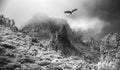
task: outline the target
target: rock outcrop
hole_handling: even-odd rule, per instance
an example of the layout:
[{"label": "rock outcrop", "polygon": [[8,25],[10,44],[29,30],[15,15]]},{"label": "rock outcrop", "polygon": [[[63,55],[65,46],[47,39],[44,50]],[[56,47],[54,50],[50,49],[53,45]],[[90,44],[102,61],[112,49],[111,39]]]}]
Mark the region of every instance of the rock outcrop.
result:
[{"label": "rock outcrop", "polygon": [[[115,70],[119,70],[120,68],[119,64],[120,62],[120,58],[119,60],[120,56],[119,58],[120,54],[119,55],[120,51],[120,34],[118,33],[111,33],[106,36],[106,37],[102,39],[103,41],[103,43],[100,48],[101,50],[101,60],[104,64],[105,62],[105,65],[109,65],[113,70],[112,66],[113,68],[114,65]],[[110,65],[111,65],[111,66],[110,66]]]},{"label": "rock outcrop", "polygon": [[[49,19],[50,24],[47,23],[49,22],[34,25],[34,24],[27,25],[23,30],[24,31],[29,31],[25,33],[18,31],[14,31],[14,29],[12,30],[6,23],[5,21],[3,25],[3,16],[1,16],[2,18],[0,24],[1,24],[0,31],[0,70],[120,70],[120,34],[118,33],[111,33],[106,36],[106,37],[99,41],[95,40],[92,38],[89,40],[85,42],[82,39],[80,35],[76,35],[76,33],[72,32],[72,31],[68,24],[64,24],[68,22],[62,20],[54,19],[50,20]],[[49,35],[48,37],[44,36],[47,32]],[[43,36],[39,36],[42,32]],[[60,24],[55,24],[59,21]],[[30,35],[33,33],[35,35]],[[44,37],[42,40],[41,37]],[[54,20],[54,24],[53,21],[53,20]],[[33,27],[33,31],[32,29]],[[35,33],[36,31],[36,35]]]},{"label": "rock outcrop", "polygon": [[80,56],[80,51],[71,43],[72,35],[72,30],[68,24],[66,20],[60,19],[59,19],[50,18],[43,21],[39,21],[38,19],[38,23],[36,20],[34,23],[31,23],[25,26],[22,30],[24,32],[25,32],[32,37],[35,37],[40,40],[45,39],[49,39],[50,41],[50,45],[53,50],[57,51],[61,51],[63,55],[66,55],[67,56],[79,54]]},{"label": "rock outcrop", "polygon": [[0,15],[0,26],[4,27],[2,26],[10,28],[12,31],[17,32],[18,30],[18,29],[15,24],[15,21],[12,19],[11,21],[9,18],[5,18],[4,15]]}]

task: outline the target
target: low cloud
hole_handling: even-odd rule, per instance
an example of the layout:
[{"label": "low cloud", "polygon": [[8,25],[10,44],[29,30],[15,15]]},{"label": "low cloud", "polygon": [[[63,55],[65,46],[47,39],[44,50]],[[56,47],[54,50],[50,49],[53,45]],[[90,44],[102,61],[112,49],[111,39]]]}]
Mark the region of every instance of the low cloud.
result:
[{"label": "low cloud", "polygon": [[[23,25],[35,15],[33,14],[39,13],[43,13],[49,16],[49,17],[53,17],[65,19],[68,21],[71,27],[77,30],[78,29],[82,29],[80,30],[85,31],[92,34],[102,34],[109,33],[111,31],[119,31],[119,24],[118,24],[120,21],[119,22],[120,11],[119,7],[120,3],[120,0],[114,0],[116,1],[110,0],[12,0],[8,2],[4,11],[3,11],[5,15],[6,16],[16,20],[15,21],[17,26],[20,27]],[[71,10],[75,8],[79,9],[72,14],[73,15],[65,14],[64,11],[69,10]]]},{"label": "low cloud", "polygon": [[86,33],[90,36],[93,36],[100,37],[100,35],[103,31],[103,28],[108,25],[109,25],[109,23],[104,21],[97,17],[90,18],[88,17],[83,17],[85,18],[81,18],[76,20],[71,20],[67,21],[70,23],[71,28],[77,31],[81,30],[82,32]]}]

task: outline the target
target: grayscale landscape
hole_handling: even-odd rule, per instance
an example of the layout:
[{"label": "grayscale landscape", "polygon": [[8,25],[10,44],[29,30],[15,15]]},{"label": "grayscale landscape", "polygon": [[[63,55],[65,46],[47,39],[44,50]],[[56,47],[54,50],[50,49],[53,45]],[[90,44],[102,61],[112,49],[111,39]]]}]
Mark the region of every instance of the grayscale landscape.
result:
[{"label": "grayscale landscape", "polygon": [[119,25],[120,19],[120,8],[119,10],[120,5],[120,1],[118,0],[106,0],[108,1],[102,0],[58,0],[60,1],[52,0],[10,0],[12,1],[4,0],[0,0],[0,70],[120,70],[120,23]]}]

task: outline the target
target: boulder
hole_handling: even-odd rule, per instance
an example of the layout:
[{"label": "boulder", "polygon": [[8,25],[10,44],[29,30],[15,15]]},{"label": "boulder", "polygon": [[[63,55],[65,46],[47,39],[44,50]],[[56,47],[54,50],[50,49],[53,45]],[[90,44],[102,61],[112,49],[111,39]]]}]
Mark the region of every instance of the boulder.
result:
[{"label": "boulder", "polygon": [[37,64],[41,66],[46,66],[51,64],[52,63],[47,61],[43,61]]},{"label": "boulder", "polygon": [[30,58],[21,58],[23,59],[19,59],[18,62],[22,63],[20,64],[29,63],[35,63],[35,60]]},{"label": "boulder", "polygon": [[8,49],[15,49],[16,47],[12,45],[8,44],[0,44],[0,46],[1,46]]}]

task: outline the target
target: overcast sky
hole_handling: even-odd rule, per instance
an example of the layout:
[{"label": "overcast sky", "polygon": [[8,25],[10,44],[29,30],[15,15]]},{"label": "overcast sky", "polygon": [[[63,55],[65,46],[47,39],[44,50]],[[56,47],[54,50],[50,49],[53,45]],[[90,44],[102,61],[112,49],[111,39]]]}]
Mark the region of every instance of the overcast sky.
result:
[{"label": "overcast sky", "polygon": [[[95,34],[100,34],[98,33],[104,34],[108,33],[112,31],[113,32],[119,32],[120,28],[120,7],[120,0],[0,0],[0,13],[2,13],[7,17],[15,19],[16,24],[19,28],[22,24],[23,25],[34,15],[40,13],[45,14],[51,17],[63,18],[67,20],[72,28],[79,29],[83,29],[81,30],[91,32]],[[66,10],[71,10],[75,8],[79,9],[71,15],[68,14],[64,14],[65,9]]]}]

